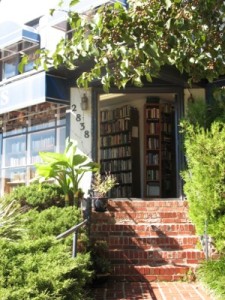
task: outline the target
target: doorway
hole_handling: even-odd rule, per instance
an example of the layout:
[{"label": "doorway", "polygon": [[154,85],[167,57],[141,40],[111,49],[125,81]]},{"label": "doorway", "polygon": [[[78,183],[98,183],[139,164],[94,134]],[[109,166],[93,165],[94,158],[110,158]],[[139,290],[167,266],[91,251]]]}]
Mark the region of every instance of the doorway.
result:
[{"label": "doorway", "polygon": [[178,123],[183,113],[183,100],[181,91],[169,90],[163,91],[159,90],[155,91],[151,90],[140,93],[135,91],[124,93],[115,92],[107,94],[97,91],[94,94],[93,100],[96,101],[96,121],[95,126],[97,139],[96,140],[96,155],[101,166],[101,172],[112,172],[118,179],[119,185],[113,189],[109,196],[113,198],[142,198],[146,199],[161,198],[178,198],[182,197],[182,181],[180,176],[183,154],[181,153],[180,140],[180,136],[178,128]]}]

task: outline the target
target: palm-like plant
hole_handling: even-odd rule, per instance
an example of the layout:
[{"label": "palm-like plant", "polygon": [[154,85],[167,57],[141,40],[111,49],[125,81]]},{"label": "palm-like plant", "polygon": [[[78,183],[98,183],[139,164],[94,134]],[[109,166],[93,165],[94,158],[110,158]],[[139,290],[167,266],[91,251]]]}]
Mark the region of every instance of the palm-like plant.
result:
[{"label": "palm-like plant", "polygon": [[69,200],[70,191],[72,191],[74,199],[76,205],[78,205],[75,195],[76,195],[79,189],[79,185],[81,180],[83,176],[86,172],[95,172],[99,169],[99,165],[91,160],[87,155],[83,154],[78,154],[77,144],[76,141],[71,140],[67,139],[65,148],[64,153],[40,152],[39,154],[43,161],[43,163],[36,164],[36,168],[38,175],[45,179],[55,179],[61,187],[64,193],[65,197],[65,202],[68,206]]}]

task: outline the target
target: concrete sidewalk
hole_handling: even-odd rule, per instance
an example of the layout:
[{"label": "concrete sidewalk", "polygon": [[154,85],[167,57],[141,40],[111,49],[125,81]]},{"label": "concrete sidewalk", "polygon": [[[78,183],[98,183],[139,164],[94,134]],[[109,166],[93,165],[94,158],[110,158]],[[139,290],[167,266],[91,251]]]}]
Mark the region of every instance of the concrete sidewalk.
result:
[{"label": "concrete sidewalk", "polygon": [[150,283],[142,282],[125,282],[115,283],[109,282],[93,289],[94,297],[95,300],[159,300],[214,300],[217,299],[205,291],[201,285],[197,283],[177,282],[154,282]]}]

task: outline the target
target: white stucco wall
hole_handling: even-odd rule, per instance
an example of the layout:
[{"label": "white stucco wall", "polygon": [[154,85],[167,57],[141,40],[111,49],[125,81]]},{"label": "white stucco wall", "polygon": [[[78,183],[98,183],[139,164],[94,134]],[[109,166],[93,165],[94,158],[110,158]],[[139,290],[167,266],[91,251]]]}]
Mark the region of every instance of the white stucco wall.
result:
[{"label": "white stucco wall", "polygon": [[[89,89],[71,88],[70,92],[71,98],[71,103],[69,112],[70,114],[70,138],[77,141],[78,147],[79,152],[86,154],[92,161],[92,126],[91,117],[92,113],[91,98],[91,90]],[[91,172],[87,172],[84,176],[81,181],[80,187],[85,193],[85,197],[89,196],[88,195],[88,190],[90,189],[91,181]],[[88,109],[82,112],[81,105],[81,98],[85,93],[88,98]]]}]

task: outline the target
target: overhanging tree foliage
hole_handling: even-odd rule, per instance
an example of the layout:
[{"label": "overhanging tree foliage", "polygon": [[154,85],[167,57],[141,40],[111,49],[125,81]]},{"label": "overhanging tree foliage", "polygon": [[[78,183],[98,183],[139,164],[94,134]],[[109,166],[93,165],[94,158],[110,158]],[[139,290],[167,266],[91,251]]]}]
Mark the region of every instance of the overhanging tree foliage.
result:
[{"label": "overhanging tree foliage", "polygon": [[153,77],[157,77],[162,67],[167,65],[176,67],[180,72],[188,75],[190,82],[198,81],[204,78],[210,81],[225,73],[225,37],[224,33],[225,3],[221,0],[128,0],[128,8],[124,8],[120,3],[106,5],[82,15],[74,12],[73,7],[80,0],[71,0],[68,15],[68,20],[73,33],[69,38],[63,39],[59,42],[53,55],[49,55],[48,51],[42,51],[41,56],[37,63],[44,62],[45,69],[50,65],[56,67],[64,65],[71,69],[76,68],[77,62],[81,63],[86,60],[93,61],[93,65],[88,72],[83,72],[77,81],[78,85],[87,87],[94,79],[99,79],[107,91],[112,84],[120,88],[125,87],[128,82],[141,87],[144,77],[150,82]]}]

